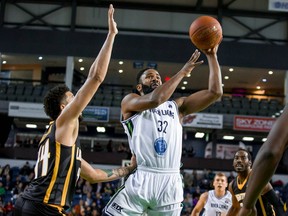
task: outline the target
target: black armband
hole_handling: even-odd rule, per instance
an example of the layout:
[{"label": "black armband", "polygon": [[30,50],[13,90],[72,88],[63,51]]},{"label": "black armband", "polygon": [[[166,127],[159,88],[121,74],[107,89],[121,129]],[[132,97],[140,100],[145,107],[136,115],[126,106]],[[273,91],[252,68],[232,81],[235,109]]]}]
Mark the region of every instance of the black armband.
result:
[{"label": "black armband", "polygon": [[273,204],[273,207],[275,211],[276,215],[285,215],[284,204],[282,200],[278,197],[273,189],[272,189],[266,193],[262,195],[272,206]]}]

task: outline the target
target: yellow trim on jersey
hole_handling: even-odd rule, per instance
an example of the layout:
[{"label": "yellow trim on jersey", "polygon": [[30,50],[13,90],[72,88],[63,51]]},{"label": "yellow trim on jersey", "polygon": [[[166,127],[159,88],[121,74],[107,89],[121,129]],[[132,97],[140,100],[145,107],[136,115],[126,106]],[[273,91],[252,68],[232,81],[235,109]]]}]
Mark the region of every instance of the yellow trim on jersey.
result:
[{"label": "yellow trim on jersey", "polygon": [[57,208],[57,210],[60,211],[58,212],[64,216],[66,215],[64,214],[63,214],[64,208],[57,205],[50,204],[46,204],[52,207]]},{"label": "yellow trim on jersey", "polygon": [[52,178],[51,180],[48,188],[45,195],[43,203],[48,203],[51,193],[53,187],[57,177],[60,160],[61,150],[61,145],[60,143],[56,141],[56,147],[55,160],[55,164],[53,172]]},{"label": "yellow trim on jersey", "polygon": [[49,126],[48,130],[42,137],[39,143],[40,143],[50,134],[52,127],[52,123],[53,125],[54,121],[50,121],[52,122],[49,122]]},{"label": "yellow trim on jersey", "polygon": [[247,181],[248,181],[249,176],[249,174],[241,184],[240,184],[238,180],[238,175],[236,180],[237,182],[237,186],[239,190],[242,190]]},{"label": "yellow trim on jersey", "polygon": [[262,210],[263,216],[267,216],[263,202],[261,195],[260,197],[259,195],[258,199]]},{"label": "yellow trim on jersey", "polygon": [[[70,165],[67,175],[64,185],[62,193],[61,205],[64,206],[65,204],[68,188],[71,176],[72,169],[74,164],[75,154],[75,150],[76,146],[75,143],[72,147],[72,151],[71,156]],[[71,186],[74,187],[74,185]]]}]

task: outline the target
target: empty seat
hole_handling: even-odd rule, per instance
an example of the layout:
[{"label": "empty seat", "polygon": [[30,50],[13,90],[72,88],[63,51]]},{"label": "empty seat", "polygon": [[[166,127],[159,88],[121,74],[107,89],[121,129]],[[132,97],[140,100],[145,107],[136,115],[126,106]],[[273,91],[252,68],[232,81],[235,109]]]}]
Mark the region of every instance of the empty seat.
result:
[{"label": "empty seat", "polygon": [[258,115],[258,110],[253,109],[249,109],[247,112],[247,115],[251,115],[255,116]]},{"label": "empty seat", "polygon": [[5,83],[0,83],[0,94],[6,94],[7,88],[7,84]]},{"label": "empty seat", "polygon": [[258,115],[261,116],[267,116],[268,114],[268,110],[266,109],[267,110],[263,109],[261,109],[258,111]]},{"label": "empty seat", "polygon": [[10,84],[7,89],[6,94],[11,95],[13,95],[15,93],[15,89],[16,89],[14,85],[15,84]]},{"label": "empty seat", "polygon": [[238,114],[243,115],[247,115],[248,111],[247,109],[243,108],[241,109],[239,109]]},{"label": "empty seat", "polygon": [[36,85],[38,86],[34,86],[33,93],[31,93],[35,96],[40,96],[42,93],[43,87],[40,85]]},{"label": "empty seat", "polygon": [[32,94],[33,90],[33,86],[32,85],[29,85],[25,86],[25,88],[23,94],[27,96],[33,95]]}]

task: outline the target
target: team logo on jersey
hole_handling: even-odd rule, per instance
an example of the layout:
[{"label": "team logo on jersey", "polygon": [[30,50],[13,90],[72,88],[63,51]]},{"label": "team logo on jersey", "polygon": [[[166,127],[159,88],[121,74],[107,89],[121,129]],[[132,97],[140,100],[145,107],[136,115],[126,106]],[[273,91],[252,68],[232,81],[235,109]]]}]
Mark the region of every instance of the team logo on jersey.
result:
[{"label": "team logo on jersey", "polygon": [[163,137],[156,139],[154,143],[154,148],[157,154],[160,155],[164,155],[165,152],[167,148],[167,144]]},{"label": "team logo on jersey", "polygon": [[121,212],[123,208],[124,207],[122,207],[116,203],[114,201],[111,206],[111,207],[117,211],[118,213],[122,213]]}]

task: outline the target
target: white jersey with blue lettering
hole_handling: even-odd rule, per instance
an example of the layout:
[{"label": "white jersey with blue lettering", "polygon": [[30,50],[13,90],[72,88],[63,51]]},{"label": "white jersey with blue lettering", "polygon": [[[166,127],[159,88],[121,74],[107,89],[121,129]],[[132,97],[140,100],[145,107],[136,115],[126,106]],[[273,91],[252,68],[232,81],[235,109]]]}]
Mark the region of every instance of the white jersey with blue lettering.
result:
[{"label": "white jersey with blue lettering", "polygon": [[130,148],[132,152],[136,155],[137,163],[138,167],[145,167],[159,169],[179,170],[181,165],[182,143],[182,126],[179,119],[178,111],[178,107],[175,101],[166,101],[158,107],[140,112],[134,115],[128,119],[122,122],[122,124],[128,137]]},{"label": "white jersey with blue lettering", "polygon": [[129,176],[122,188],[117,191],[105,207],[102,213],[103,216],[119,216],[144,215],[144,213],[150,216],[179,216],[182,210],[183,190],[182,178],[180,173],[180,169],[182,149],[182,126],[180,123],[177,104],[173,101],[168,101],[155,108],[137,113],[128,119],[122,122],[124,129],[128,136],[129,144],[131,151],[136,155],[137,165],[137,170]]},{"label": "white jersey with blue lettering", "polygon": [[215,196],[215,192],[214,190],[210,190],[209,192],[208,190],[208,196],[207,201],[204,207],[205,209],[203,216],[225,216],[232,205],[232,196],[230,192],[226,190],[226,194],[222,197],[219,198]]}]

